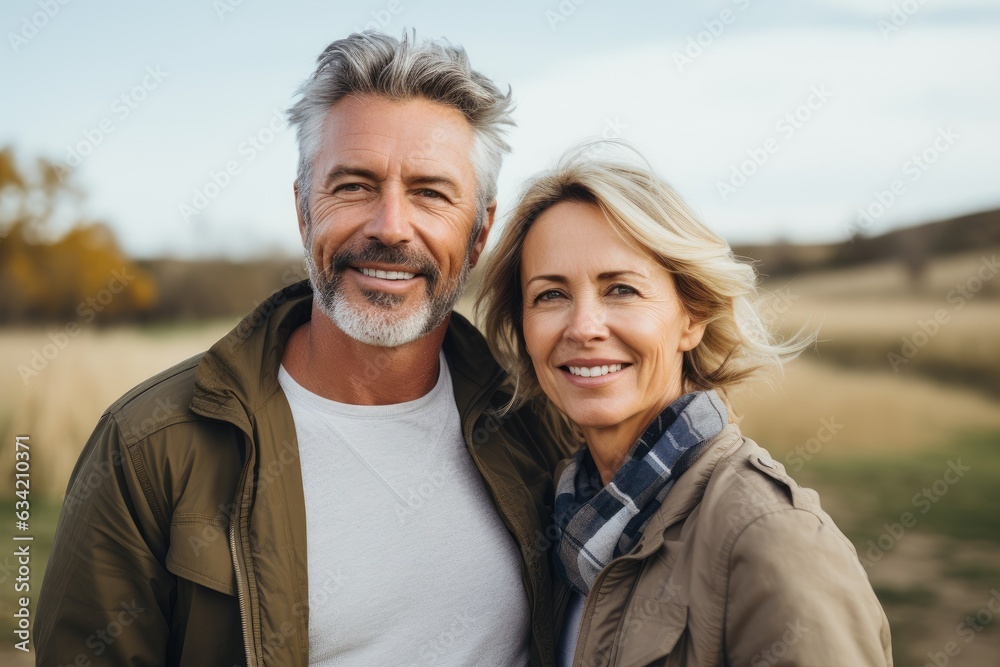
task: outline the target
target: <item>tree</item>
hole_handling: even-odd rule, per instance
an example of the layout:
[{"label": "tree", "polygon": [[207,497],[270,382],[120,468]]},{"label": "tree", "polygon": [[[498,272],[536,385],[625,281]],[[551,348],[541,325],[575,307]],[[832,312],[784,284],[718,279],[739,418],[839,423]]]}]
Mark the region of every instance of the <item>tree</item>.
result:
[{"label": "tree", "polygon": [[[82,211],[82,192],[60,174],[58,165],[43,158],[38,159],[32,171],[20,170],[12,147],[0,148],[0,323],[83,320],[103,323],[136,319],[155,308],[158,290],[152,277],[137,267],[122,251],[109,227],[105,223],[84,219]],[[73,221],[68,232],[59,237],[54,233],[52,222],[56,216]]]}]

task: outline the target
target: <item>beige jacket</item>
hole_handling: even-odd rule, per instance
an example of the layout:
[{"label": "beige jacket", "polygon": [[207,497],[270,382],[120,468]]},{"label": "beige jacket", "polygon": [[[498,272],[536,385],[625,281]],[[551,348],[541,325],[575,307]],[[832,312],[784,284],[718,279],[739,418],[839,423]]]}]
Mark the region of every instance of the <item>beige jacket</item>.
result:
[{"label": "beige jacket", "polygon": [[[742,436],[736,425],[729,425],[673,486],[633,552],[615,559],[599,574],[587,598],[573,664],[578,666],[713,665],[768,667],[777,665],[860,666],[892,664],[889,625],[852,545],[821,507],[815,491],[798,486],[762,447]],[[560,629],[569,591],[563,587],[557,593],[559,616],[556,627]]]}]

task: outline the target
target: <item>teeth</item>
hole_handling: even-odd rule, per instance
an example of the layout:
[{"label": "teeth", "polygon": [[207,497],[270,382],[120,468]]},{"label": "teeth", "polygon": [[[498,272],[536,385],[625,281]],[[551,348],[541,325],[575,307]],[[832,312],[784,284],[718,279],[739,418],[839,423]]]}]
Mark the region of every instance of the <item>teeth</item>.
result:
[{"label": "teeth", "polygon": [[414,278],[416,274],[400,271],[390,271],[376,270],[362,267],[361,272],[365,275],[371,277],[375,277],[383,279],[394,280],[402,280]]},{"label": "teeth", "polygon": [[623,368],[623,364],[608,365],[589,367],[578,367],[572,366],[568,367],[571,374],[583,377],[596,377],[619,371]]}]

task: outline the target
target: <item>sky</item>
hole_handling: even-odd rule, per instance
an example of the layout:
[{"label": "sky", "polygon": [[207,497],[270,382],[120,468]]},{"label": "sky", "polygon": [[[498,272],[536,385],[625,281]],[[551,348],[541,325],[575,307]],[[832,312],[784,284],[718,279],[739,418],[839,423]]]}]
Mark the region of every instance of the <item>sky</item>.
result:
[{"label": "sky", "polygon": [[118,0],[7,0],[0,8],[0,146],[12,145],[25,164],[43,156],[64,164],[68,178],[85,192],[85,215],[109,223],[127,251],[139,257],[245,257],[301,253],[292,194],[298,148],[283,116],[321,51],[332,41],[368,27],[462,44],[476,68],[513,93],[517,126],[509,135],[512,148],[500,175],[499,214],[505,214],[524,179],[553,165],[563,151],[586,138],[618,138],[632,142],[705,221],[732,243],[831,242],[1000,206],[1000,2],[993,0],[721,0],[653,3],[628,0],[517,0],[500,4],[450,0],[366,0],[347,2],[232,0],[141,2]]}]

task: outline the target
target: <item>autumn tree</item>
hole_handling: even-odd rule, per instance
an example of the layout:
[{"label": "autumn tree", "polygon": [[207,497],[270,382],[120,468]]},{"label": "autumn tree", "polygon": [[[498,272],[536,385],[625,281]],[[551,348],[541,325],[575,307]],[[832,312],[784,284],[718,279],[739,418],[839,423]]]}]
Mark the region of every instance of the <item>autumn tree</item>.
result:
[{"label": "autumn tree", "polygon": [[[157,291],[155,281],[124,254],[108,225],[101,222],[86,219],[82,212],[82,193],[60,172],[57,164],[43,158],[37,160],[33,169],[19,169],[13,148],[0,148],[0,322],[8,324],[50,321],[112,322],[138,319],[156,307]],[[68,232],[55,234],[53,220],[70,220]]]}]

